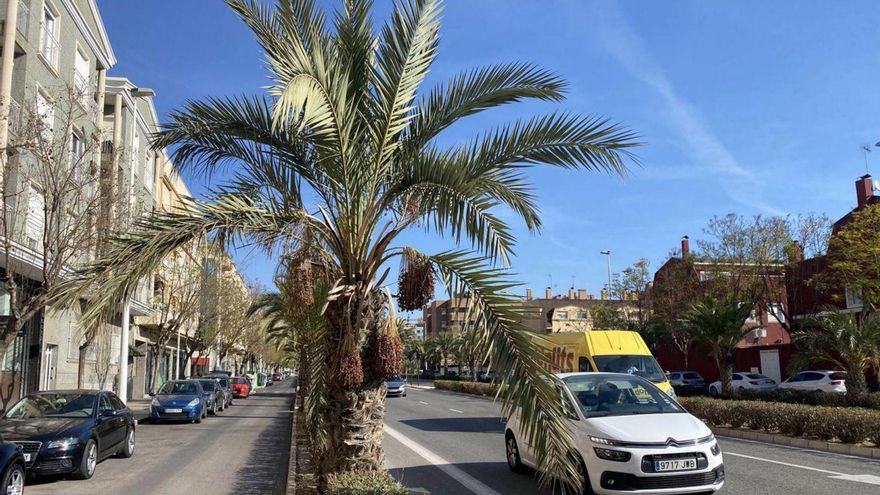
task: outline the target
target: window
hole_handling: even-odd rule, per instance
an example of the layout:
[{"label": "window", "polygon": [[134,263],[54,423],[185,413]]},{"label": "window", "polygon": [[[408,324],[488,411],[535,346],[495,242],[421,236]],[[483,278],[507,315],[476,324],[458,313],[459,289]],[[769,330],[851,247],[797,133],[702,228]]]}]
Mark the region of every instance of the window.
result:
[{"label": "window", "polygon": [[147,151],[146,156],[145,163],[144,178],[145,186],[148,192],[152,193],[154,185],[155,179],[155,165],[152,153],[153,152]]},{"label": "window", "polygon": [[99,413],[109,412],[113,412],[114,409],[106,395],[102,394],[99,401]]},{"label": "window", "polygon": [[87,105],[90,96],[89,79],[89,60],[82,51],[81,49],[77,48],[75,55],[73,79],[75,94],[77,99],[83,106]]},{"label": "window", "polygon": [[815,381],[822,380],[825,376],[824,374],[815,372],[805,372],[800,374],[801,378],[797,381]]},{"label": "window", "polygon": [[41,26],[40,49],[40,53],[52,68],[57,68],[59,47],[57,39],[58,27],[57,15],[49,5],[44,5]]},{"label": "window", "polygon": [[576,319],[583,320],[588,319],[588,313],[584,311],[580,311],[576,313]]},{"label": "window", "polygon": [[769,304],[768,311],[768,322],[770,322],[774,319],[780,323],[785,323],[784,307],[782,302],[774,302]]},{"label": "window", "polygon": [[760,323],[756,309],[752,309],[749,316],[746,320],[746,323],[750,323],[755,324]]},{"label": "window", "polygon": [[578,372],[588,372],[592,371],[592,367],[590,362],[588,358],[581,356],[578,360]]},{"label": "window", "polygon": [[863,305],[861,298],[861,291],[857,289],[847,287],[845,290],[846,305],[848,309],[861,308]]},{"label": "window", "polygon": [[743,380],[743,379],[742,375],[737,374],[733,374],[732,377],[733,381],[739,381]]},{"label": "window", "polygon": [[54,125],[54,113],[52,105],[49,98],[41,91],[38,91],[36,95],[36,111],[39,121],[39,131],[43,140],[48,142],[51,141]]},{"label": "window", "polygon": [[76,176],[79,180],[84,173],[85,165],[82,160],[84,155],[84,144],[83,139],[78,132],[74,131],[71,136],[70,157],[70,165],[71,169],[75,169]]},{"label": "window", "polygon": [[30,249],[39,251],[42,247],[45,227],[45,199],[43,193],[31,185],[29,189],[28,202],[28,207],[26,221],[26,230],[27,244]]},{"label": "window", "polygon": [[556,319],[561,320],[567,320],[568,318],[568,312],[566,311],[558,311],[554,314],[556,315]]},{"label": "window", "polygon": [[10,295],[8,291],[8,286],[4,283],[0,288],[0,316],[11,316]]},{"label": "window", "polygon": [[106,394],[109,399],[111,405],[118,411],[125,409],[126,407],[118,397],[114,394],[109,392]]}]

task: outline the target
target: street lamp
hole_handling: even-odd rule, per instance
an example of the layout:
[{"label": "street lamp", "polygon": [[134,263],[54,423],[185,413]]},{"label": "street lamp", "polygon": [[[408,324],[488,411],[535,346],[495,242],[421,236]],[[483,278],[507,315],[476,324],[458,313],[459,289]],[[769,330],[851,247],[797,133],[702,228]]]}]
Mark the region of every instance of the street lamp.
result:
[{"label": "street lamp", "polygon": [[611,258],[611,250],[604,250],[599,253],[607,257],[607,271],[608,277],[607,296],[610,301],[611,297],[612,283]]}]

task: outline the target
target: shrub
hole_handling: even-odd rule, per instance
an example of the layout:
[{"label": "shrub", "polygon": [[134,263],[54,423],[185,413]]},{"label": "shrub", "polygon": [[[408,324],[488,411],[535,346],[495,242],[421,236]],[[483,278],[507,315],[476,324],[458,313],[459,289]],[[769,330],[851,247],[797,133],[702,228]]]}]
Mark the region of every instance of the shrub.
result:
[{"label": "shrub", "polygon": [[780,433],[793,436],[808,436],[828,440],[837,439],[845,443],[859,443],[867,440],[879,445],[880,435],[880,411],[865,408],[813,406],[809,405],[740,400],[721,400],[702,397],[680,398],[681,404],[693,414],[711,426],[747,427],[752,429]]},{"label": "shrub", "polygon": [[498,385],[489,383],[443,380],[435,380],[434,383],[435,388],[445,390],[473,395],[485,396],[490,397],[494,397],[498,390]]},{"label": "shrub", "polygon": [[329,475],[327,479],[327,486],[325,494],[330,495],[408,495],[409,491],[386,472],[376,472],[372,473],[342,473]]},{"label": "shrub", "polygon": [[868,393],[856,395],[785,389],[780,389],[766,392],[746,390],[720,396],[719,398],[729,400],[750,400],[766,402],[775,402],[835,407],[855,407],[880,410],[880,393]]}]

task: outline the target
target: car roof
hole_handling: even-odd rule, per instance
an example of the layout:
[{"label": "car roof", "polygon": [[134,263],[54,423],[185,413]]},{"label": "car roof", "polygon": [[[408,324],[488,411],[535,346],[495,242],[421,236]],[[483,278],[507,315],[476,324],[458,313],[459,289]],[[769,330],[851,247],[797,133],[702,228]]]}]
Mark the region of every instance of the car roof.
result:
[{"label": "car roof", "polygon": [[33,392],[27,395],[36,395],[59,394],[71,394],[92,395],[96,395],[103,392],[103,391],[91,389],[59,389],[57,390],[49,390],[39,391]]},{"label": "car roof", "polygon": [[618,377],[634,377],[635,375],[624,373],[596,372],[569,372],[565,373],[557,373],[553,375],[557,378],[562,379],[575,376],[584,376],[607,377],[611,378]]}]

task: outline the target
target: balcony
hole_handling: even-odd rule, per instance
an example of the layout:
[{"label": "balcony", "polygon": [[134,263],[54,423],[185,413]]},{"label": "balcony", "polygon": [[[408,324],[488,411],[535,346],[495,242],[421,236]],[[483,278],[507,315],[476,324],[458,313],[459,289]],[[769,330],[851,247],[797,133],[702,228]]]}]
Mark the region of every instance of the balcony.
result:
[{"label": "balcony", "polygon": [[29,5],[23,0],[18,0],[17,30],[26,40],[28,37],[30,15]]}]

